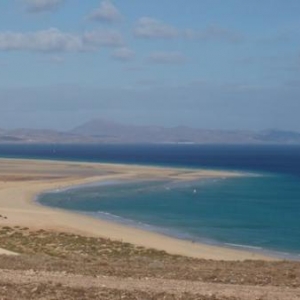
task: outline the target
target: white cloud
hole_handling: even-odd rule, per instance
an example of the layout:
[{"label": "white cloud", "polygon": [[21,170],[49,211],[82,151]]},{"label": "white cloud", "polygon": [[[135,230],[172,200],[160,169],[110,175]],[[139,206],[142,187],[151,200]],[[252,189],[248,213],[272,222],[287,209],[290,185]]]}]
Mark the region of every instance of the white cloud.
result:
[{"label": "white cloud", "polygon": [[148,56],[148,60],[150,63],[159,64],[181,64],[186,62],[186,58],[182,53],[178,52],[153,52]]},{"label": "white cloud", "polygon": [[64,57],[56,55],[54,55],[49,58],[49,62],[51,62],[57,64],[61,64],[65,62],[65,61]]},{"label": "white cloud", "polygon": [[36,12],[52,11],[58,8],[58,6],[62,4],[65,0],[24,0],[28,11],[38,13]]},{"label": "white cloud", "polygon": [[151,18],[147,17],[143,17],[138,20],[138,21],[134,31],[135,36],[141,38],[157,38],[168,39],[175,38],[179,36],[179,31],[174,27],[164,23],[163,22],[156,19]]},{"label": "white cloud", "polygon": [[198,30],[188,29],[184,31],[184,36],[186,39],[193,40],[223,40],[229,42],[238,42],[242,41],[243,37],[238,33],[222,27],[216,25],[212,25],[210,26],[209,26],[203,30]]},{"label": "white cloud", "polygon": [[91,13],[88,17],[91,21],[92,20],[103,22],[110,22],[110,23],[119,21],[122,17],[120,12],[118,10],[112,3],[111,1],[107,0],[103,1],[102,1],[99,7],[93,11]]},{"label": "white cloud", "polygon": [[80,37],[76,35],[62,32],[55,28],[49,28],[51,29],[34,32],[25,33],[13,32],[0,32],[0,50],[24,50],[47,51],[79,51],[84,50],[84,45]]},{"label": "white cloud", "polygon": [[114,47],[122,45],[123,41],[122,36],[116,31],[109,30],[93,31],[82,34],[76,34],[63,32],[55,28],[52,28],[40,31],[24,33],[16,32],[0,32],[0,51],[28,51],[51,52],[70,52],[93,51],[102,46]]},{"label": "white cloud", "polygon": [[55,53],[48,53],[51,55],[44,55],[43,57],[39,57],[38,60],[39,62],[43,63],[47,63],[53,65],[61,65],[65,62],[65,58],[62,56]]},{"label": "white cloud", "polygon": [[190,40],[224,41],[233,43],[242,41],[243,37],[238,33],[225,28],[221,27],[217,25],[212,25],[207,27],[202,30],[186,29],[180,30],[173,26],[167,24],[159,20],[153,18],[145,17],[141,17],[138,21],[134,29],[134,35],[139,38],[168,39],[178,38]]},{"label": "white cloud", "polygon": [[116,60],[122,61],[124,62],[133,60],[135,55],[134,51],[125,47],[117,49],[112,53],[112,58]]},{"label": "white cloud", "polygon": [[89,45],[97,46],[112,47],[118,47],[123,45],[124,41],[122,36],[118,31],[114,30],[93,30],[95,31],[86,32],[83,36],[83,41]]}]

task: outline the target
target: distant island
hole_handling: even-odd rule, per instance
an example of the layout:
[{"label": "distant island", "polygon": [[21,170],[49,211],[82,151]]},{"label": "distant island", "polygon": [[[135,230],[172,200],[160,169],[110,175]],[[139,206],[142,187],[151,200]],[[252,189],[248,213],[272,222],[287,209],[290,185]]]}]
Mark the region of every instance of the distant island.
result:
[{"label": "distant island", "polygon": [[71,130],[66,131],[62,131],[39,129],[14,129],[10,130],[0,129],[0,143],[118,143],[127,144],[142,143],[203,144],[300,144],[300,132],[271,129],[261,131],[239,130],[215,130],[194,128],[183,126],[172,127],[152,126],[140,126],[120,123],[97,119],[83,124]]}]

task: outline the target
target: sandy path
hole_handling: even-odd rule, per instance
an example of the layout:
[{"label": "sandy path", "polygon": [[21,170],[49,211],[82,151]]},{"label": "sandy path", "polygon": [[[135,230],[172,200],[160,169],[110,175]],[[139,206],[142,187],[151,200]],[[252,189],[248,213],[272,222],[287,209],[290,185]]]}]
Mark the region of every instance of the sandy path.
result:
[{"label": "sandy path", "polygon": [[7,250],[0,248],[0,255],[17,255],[19,254],[8,250]]},{"label": "sandy path", "polygon": [[293,300],[300,299],[300,288],[295,288],[264,286],[259,286],[235,285],[197,282],[178,280],[154,279],[150,278],[143,279],[123,278],[103,276],[94,277],[68,274],[56,272],[36,272],[32,270],[24,271],[0,270],[0,283],[19,284],[46,283],[50,282],[60,284],[67,287],[76,288],[105,288],[132,291],[140,291],[160,293],[161,292],[166,292],[179,295],[187,292],[192,294],[234,297],[245,300],[255,300],[259,299],[270,300]]}]

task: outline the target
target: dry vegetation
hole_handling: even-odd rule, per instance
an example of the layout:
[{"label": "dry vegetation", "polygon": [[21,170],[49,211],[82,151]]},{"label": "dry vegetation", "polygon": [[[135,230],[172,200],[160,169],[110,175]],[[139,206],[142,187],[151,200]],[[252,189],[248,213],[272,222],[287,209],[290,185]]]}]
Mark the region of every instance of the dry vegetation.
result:
[{"label": "dry vegetation", "polygon": [[[251,261],[239,262],[233,262],[202,260],[167,254],[161,251],[139,247],[120,241],[112,241],[108,239],[88,237],[67,233],[60,233],[41,230],[37,231],[31,231],[27,228],[19,227],[1,227],[0,232],[0,246],[6,249],[22,254],[18,256],[0,256],[0,266],[2,271],[17,273],[12,273],[5,279],[4,272],[0,278],[0,299],[146,299],[201,299],[205,300],[222,299],[243,299],[213,294],[202,294],[159,289],[157,291],[141,289],[114,288],[90,286],[86,288],[63,284],[53,281],[52,274],[59,274],[71,280],[71,276],[83,276],[79,278],[114,278],[115,282],[119,280],[156,280],[167,285],[171,282],[175,285],[180,282],[191,283],[209,283],[243,287],[251,286],[288,288],[297,291],[300,286],[300,263],[288,261],[276,262]],[[48,279],[41,282],[28,282],[20,280],[18,285],[11,283],[10,275],[14,278],[25,276],[29,270],[33,275],[44,274],[50,274]]]},{"label": "dry vegetation", "polygon": [[58,284],[47,283],[49,284],[35,284],[19,286],[16,290],[15,285],[8,284],[4,285],[0,284],[0,296],[2,300],[11,299],[30,299],[34,300],[39,299],[57,299],[61,300],[78,299],[85,299],[124,300],[195,300],[193,299],[202,300],[234,300],[237,298],[230,298],[226,297],[218,298],[214,296],[197,296],[187,293],[180,295],[179,296],[171,293],[160,293],[156,294],[139,291],[124,291],[113,289],[108,289],[104,288],[100,290],[98,289],[93,289],[73,288],[63,287]]}]

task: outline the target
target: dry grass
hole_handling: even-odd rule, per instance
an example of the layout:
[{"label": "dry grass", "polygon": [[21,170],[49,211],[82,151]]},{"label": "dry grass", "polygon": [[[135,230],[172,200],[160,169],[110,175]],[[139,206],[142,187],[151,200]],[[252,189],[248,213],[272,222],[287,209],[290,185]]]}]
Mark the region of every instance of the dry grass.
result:
[{"label": "dry grass", "polygon": [[300,287],[300,263],[290,261],[274,262],[256,261],[234,262],[202,260],[167,254],[166,252],[134,246],[130,244],[101,238],[87,237],[73,234],[52,232],[42,230],[33,232],[25,228],[18,227],[12,228],[3,226],[0,230],[0,244],[2,248],[24,254],[17,257],[0,257],[0,266],[4,269],[15,269],[24,270],[31,269],[43,271],[62,271],[74,274],[89,275],[95,276],[99,275],[114,276],[125,278],[144,278],[148,277],[166,279],[188,280],[206,282],[249,285]]},{"label": "dry grass", "polygon": [[92,289],[74,288],[64,287],[60,285],[49,282],[48,284],[36,284],[20,285],[17,287],[11,284],[0,284],[0,299],[4,300],[17,299],[28,299],[33,300],[37,299],[50,300],[86,300],[94,299],[105,300],[171,300],[236,300],[236,298],[220,297],[214,295],[210,296],[195,295],[187,293],[180,295],[169,293],[154,293],[138,291],[124,291],[120,290],[103,288],[99,289]]}]

